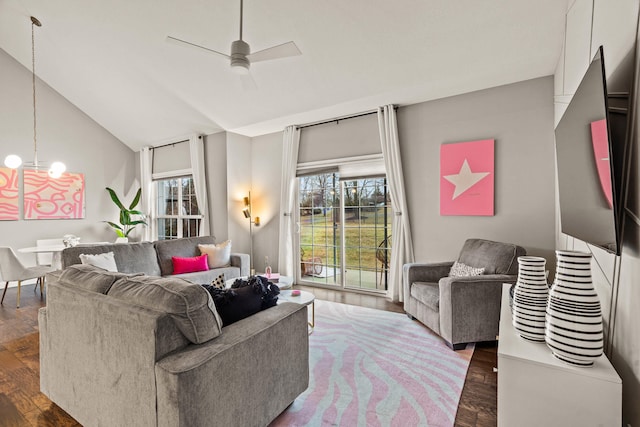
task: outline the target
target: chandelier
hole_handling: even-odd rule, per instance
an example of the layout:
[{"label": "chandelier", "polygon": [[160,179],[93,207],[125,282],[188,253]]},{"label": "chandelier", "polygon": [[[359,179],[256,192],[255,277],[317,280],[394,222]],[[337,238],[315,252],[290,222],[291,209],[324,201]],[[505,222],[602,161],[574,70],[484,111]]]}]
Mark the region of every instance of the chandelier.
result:
[{"label": "chandelier", "polygon": [[34,26],[42,27],[41,21],[31,15],[32,62],[32,79],[33,101],[33,146],[34,156],[32,162],[23,162],[21,158],[17,155],[13,154],[8,155],[4,161],[5,166],[12,169],[16,169],[22,166],[24,169],[41,170],[48,169],[49,176],[53,178],[59,178],[65,172],[66,168],[65,164],[58,161],[54,162],[49,165],[43,162],[38,161],[36,130],[36,85],[35,62],[35,47]]}]

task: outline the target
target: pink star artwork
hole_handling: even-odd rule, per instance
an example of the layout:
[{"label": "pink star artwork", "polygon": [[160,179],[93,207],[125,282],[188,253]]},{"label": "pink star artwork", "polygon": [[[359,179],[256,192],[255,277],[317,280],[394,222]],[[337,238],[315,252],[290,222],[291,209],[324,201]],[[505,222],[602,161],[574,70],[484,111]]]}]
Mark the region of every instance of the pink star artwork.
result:
[{"label": "pink star artwork", "polygon": [[440,215],[494,216],[494,139],[445,144],[441,144],[440,157]]}]

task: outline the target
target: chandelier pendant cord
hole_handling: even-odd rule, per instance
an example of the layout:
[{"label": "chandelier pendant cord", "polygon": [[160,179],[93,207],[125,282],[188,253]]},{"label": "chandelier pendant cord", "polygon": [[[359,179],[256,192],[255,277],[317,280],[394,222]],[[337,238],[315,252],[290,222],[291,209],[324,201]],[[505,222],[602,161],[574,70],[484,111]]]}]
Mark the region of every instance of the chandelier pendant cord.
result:
[{"label": "chandelier pendant cord", "polygon": [[34,155],[34,165],[37,169],[39,165],[37,155],[37,130],[36,109],[36,85],[35,62],[35,45],[34,26],[36,25],[41,26],[41,23],[35,18],[31,16],[32,25],[31,29],[32,41],[32,80],[33,102],[33,129],[34,139],[33,143]]},{"label": "chandelier pendant cord", "polygon": [[31,15],[31,28],[32,78],[33,123],[33,154],[34,152],[33,162],[23,162],[19,155],[13,154],[7,155],[4,161],[4,165],[8,168],[13,169],[23,168],[37,171],[41,168],[48,168],[48,174],[50,178],[55,179],[61,178],[66,169],[66,165],[59,161],[51,162],[50,167],[45,163],[41,164],[38,160],[37,145],[37,103],[36,88],[35,55],[35,26],[41,27],[42,23],[36,18]]}]

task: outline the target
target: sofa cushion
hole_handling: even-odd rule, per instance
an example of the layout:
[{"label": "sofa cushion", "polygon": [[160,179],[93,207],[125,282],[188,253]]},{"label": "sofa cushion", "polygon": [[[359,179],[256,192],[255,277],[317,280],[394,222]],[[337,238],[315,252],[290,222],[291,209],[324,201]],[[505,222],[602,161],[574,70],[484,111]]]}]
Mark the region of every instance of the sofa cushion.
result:
[{"label": "sofa cushion", "polygon": [[222,322],[209,293],[201,286],[175,277],[169,278],[141,276],[116,281],[108,291],[107,295],[144,307],[169,314],[178,328],[187,339],[193,343],[198,344],[206,342],[221,334]]},{"label": "sofa cushion", "polygon": [[178,274],[195,272],[206,271],[209,269],[207,258],[208,258],[208,254],[202,254],[204,255],[193,257],[172,257],[173,269],[173,275]]},{"label": "sofa cushion", "polygon": [[199,244],[198,247],[201,253],[208,255],[208,264],[211,269],[215,268],[229,266],[230,264],[231,246],[231,240],[228,240],[220,244]]},{"label": "sofa cushion", "polygon": [[70,286],[104,294],[106,294],[113,284],[118,280],[124,278],[144,275],[143,273],[133,274],[134,275],[124,273],[112,272],[87,264],[77,264],[71,266],[63,271],[59,276],[58,281]]},{"label": "sofa cushion", "polygon": [[107,252],[100,254],[80,254],[79,257],[82,264],[86,264],[94,266],[98,268],[113,272],[118,272],[113,252]]},{"label": "sofa cushion", "polygon": [[77,264],[81,263],[79,256],[81,254],[97,254],[109,252],[113,252],[117,267],[119,272],[126,273],[144,273],[151,276],[160,276],[160,268],[153,243],[149,242],[139,242],[135,243],[110,244],[78,246],[66,248],[62,251],[62,266],[64,270],[71,265]]},{"label": "sofa cushion", "polygon": [[193,257],[201,255],[197,244],[215,244],[215,238],[211,236],[203,236],[201,237],[196,237],[166,240],[158,240],[153,243],[157,256],[157,261],[159,265],[161,276],[173,275],[173,268],[172,257]]},{"label": "sofa cushion", "polygon": [[468,239],[464,244],[459,256],[458,261],[477,268],[485,268],[484,274],[506,274],[513,275],[517,274],[518,267],[517,262],[517,257],[527,254],[523,247],[512,244],[479,239]]},{"label": "sofa cushion", "polygon": [[431,309],[437,312],[439,311],[439,301],[440,297],[439,292],[439,286],[437,282],[414,282],[411,286],[410,291],[410,295],[417,300]]},{"label": "sofa cushion", "polygon": [[178,277],[193,283],[196,283],[202,285],[209,284],[223,273],[225,276],[225,280],[229,280],[240,276],[240,267],[225,267],[221,268],[211,269],[206,271],[198,272],[187,273],[171,276],[174,277]]}]

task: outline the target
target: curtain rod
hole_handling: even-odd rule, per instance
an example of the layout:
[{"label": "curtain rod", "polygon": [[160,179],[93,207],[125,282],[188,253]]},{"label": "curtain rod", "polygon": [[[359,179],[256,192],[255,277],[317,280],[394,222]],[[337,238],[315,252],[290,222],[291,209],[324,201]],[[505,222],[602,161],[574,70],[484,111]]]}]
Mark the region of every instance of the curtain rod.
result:
[{"label": "curtain rod", "polygon": [[307,124],[295,126],[298,128],[296,129],[301,129],[316,126],[335,122],[336,124],[342,120],[346,120],[356,118],[373,114],[377,114],[377,109],[372,111],[364,112],[359,114],[346,116],[341,117]]},{"label": "curtain rod", "polygon": [[[302,125],[297,125],[295,128],[300,129],[336,122],[336,125],[339,121],[346,120],[356,118],[373,114],[377,114],[378,110],[372,110],[353,115],[344,116],[332,119],[325,120]],[[398,109],[398,105],[394,105],[394,110]]]},{"label": "curtain rod", "polygon": [[[189,142],[191,140],[189,139],[183,139],[185,140],[176,141],[172,142],[157,146],[154,146],[150,147],[152,150],[169,146],[175,146],[176,144],[180,144],[185,142]],[[202,139],[202,135],[198,135],[198,139]]]}]

